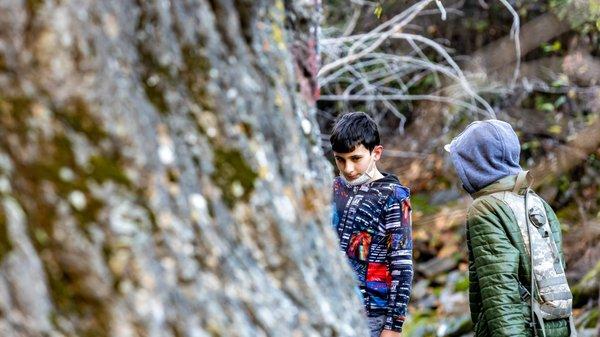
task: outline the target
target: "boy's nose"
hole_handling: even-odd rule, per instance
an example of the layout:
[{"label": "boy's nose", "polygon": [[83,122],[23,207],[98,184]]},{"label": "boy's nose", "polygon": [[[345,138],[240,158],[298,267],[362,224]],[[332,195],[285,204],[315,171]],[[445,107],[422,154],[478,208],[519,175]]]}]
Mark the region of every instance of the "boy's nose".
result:
[{"label": "boy's nose", "polygon": [[349,163],[347,163],[344,168],[344,172],[347,174],[353,173],[354,171],[354,165],[353,165]]}]

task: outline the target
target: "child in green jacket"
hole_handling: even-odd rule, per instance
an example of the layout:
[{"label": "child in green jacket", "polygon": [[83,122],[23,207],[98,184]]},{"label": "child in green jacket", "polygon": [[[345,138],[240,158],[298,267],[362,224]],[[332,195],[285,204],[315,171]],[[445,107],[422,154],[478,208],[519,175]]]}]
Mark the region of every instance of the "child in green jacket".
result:
[{"label": "child in green jacket", "polygon": [[[547,203],[530,190],[530,180],[519,164],[520,146],[518,139],[510,124],[497,120],[487,120],[472,123],[445,148],[449,152],[455,169],[465,189],[475,199],[467,211],[467,240],[469,259],[469,296],[471,313],[476,337],[491,336],[535,336],[560,337],[575,336],[571,311],[572,296],[565,278],[560,225],[554,213]],[[530,293],[536,294],[532,300]]]}]

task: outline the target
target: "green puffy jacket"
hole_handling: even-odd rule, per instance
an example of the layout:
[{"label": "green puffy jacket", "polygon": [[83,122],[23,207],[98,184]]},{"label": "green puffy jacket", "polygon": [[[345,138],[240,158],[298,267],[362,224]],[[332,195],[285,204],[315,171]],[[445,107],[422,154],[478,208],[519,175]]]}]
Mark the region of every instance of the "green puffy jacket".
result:
[{"label": "green puffy jacket", "polygon": [[[469,273],[470,287],[469,294],[471,315],[475,328],[475,337],[494,336],[533,336],[533,329],[530,325],[531,320],[529,302],[520,300],[519,281],[524,287],[530,288],[530,261],[515,216],[508,205],[489,194],[513,189],[517,176],[510,176],[500,180],[477,192],[473,195],[475,199],[467,213],[467,241],[469,256]],[[568,337],[570,328],[568,319],[545,321],[546,337]],[[564,264],[560,226],[555,214],[548,205],[544,203],[555,242],[560,251],[561,260]]]}]

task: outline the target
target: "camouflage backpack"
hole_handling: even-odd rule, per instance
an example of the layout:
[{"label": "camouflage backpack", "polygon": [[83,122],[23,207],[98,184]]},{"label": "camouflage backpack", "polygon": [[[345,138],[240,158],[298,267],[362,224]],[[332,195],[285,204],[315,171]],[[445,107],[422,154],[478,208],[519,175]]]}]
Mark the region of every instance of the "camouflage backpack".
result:
[{"label": "camouflage backpack", "polygon": [[[535,321],[534,314],[540,324],[543,336],[545,337],[544,320],[550,320],[564,318],[568,318],[570,323],[571,337],[576,336],[576,330],[574,326],[572,315],[572,296],[560,257],[559,250],[555,243],[545,209],[543,200],[532,191],[527,184],[527,170],[518,175],[513,191],[494,192],[491,196],[506,203],[512,211],[516,219],[528,254],[531,259],[531,276],[532,282],[530,291],[519,282],[521,297],[525,300],[531,300],[532,316],[532,322]],[[517,193],[526,187],[526,192],[522,194]],[[537,330],[534,324],[534,332],[537,337]]]}]

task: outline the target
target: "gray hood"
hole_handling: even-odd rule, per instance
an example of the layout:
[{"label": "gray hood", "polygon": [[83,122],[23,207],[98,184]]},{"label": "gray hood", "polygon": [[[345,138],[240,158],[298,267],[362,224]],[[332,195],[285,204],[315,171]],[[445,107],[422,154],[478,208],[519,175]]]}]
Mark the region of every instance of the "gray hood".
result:
[{"label": "gray hood", "polygon": [[517,174],[522,170],[519,164],[520,146],[518,138],[510,124],[498,120],[474,121],[445,148],[450,151],[451,159],[457,173],[466,191],[472,194],[492,183],[507,176]]}]

